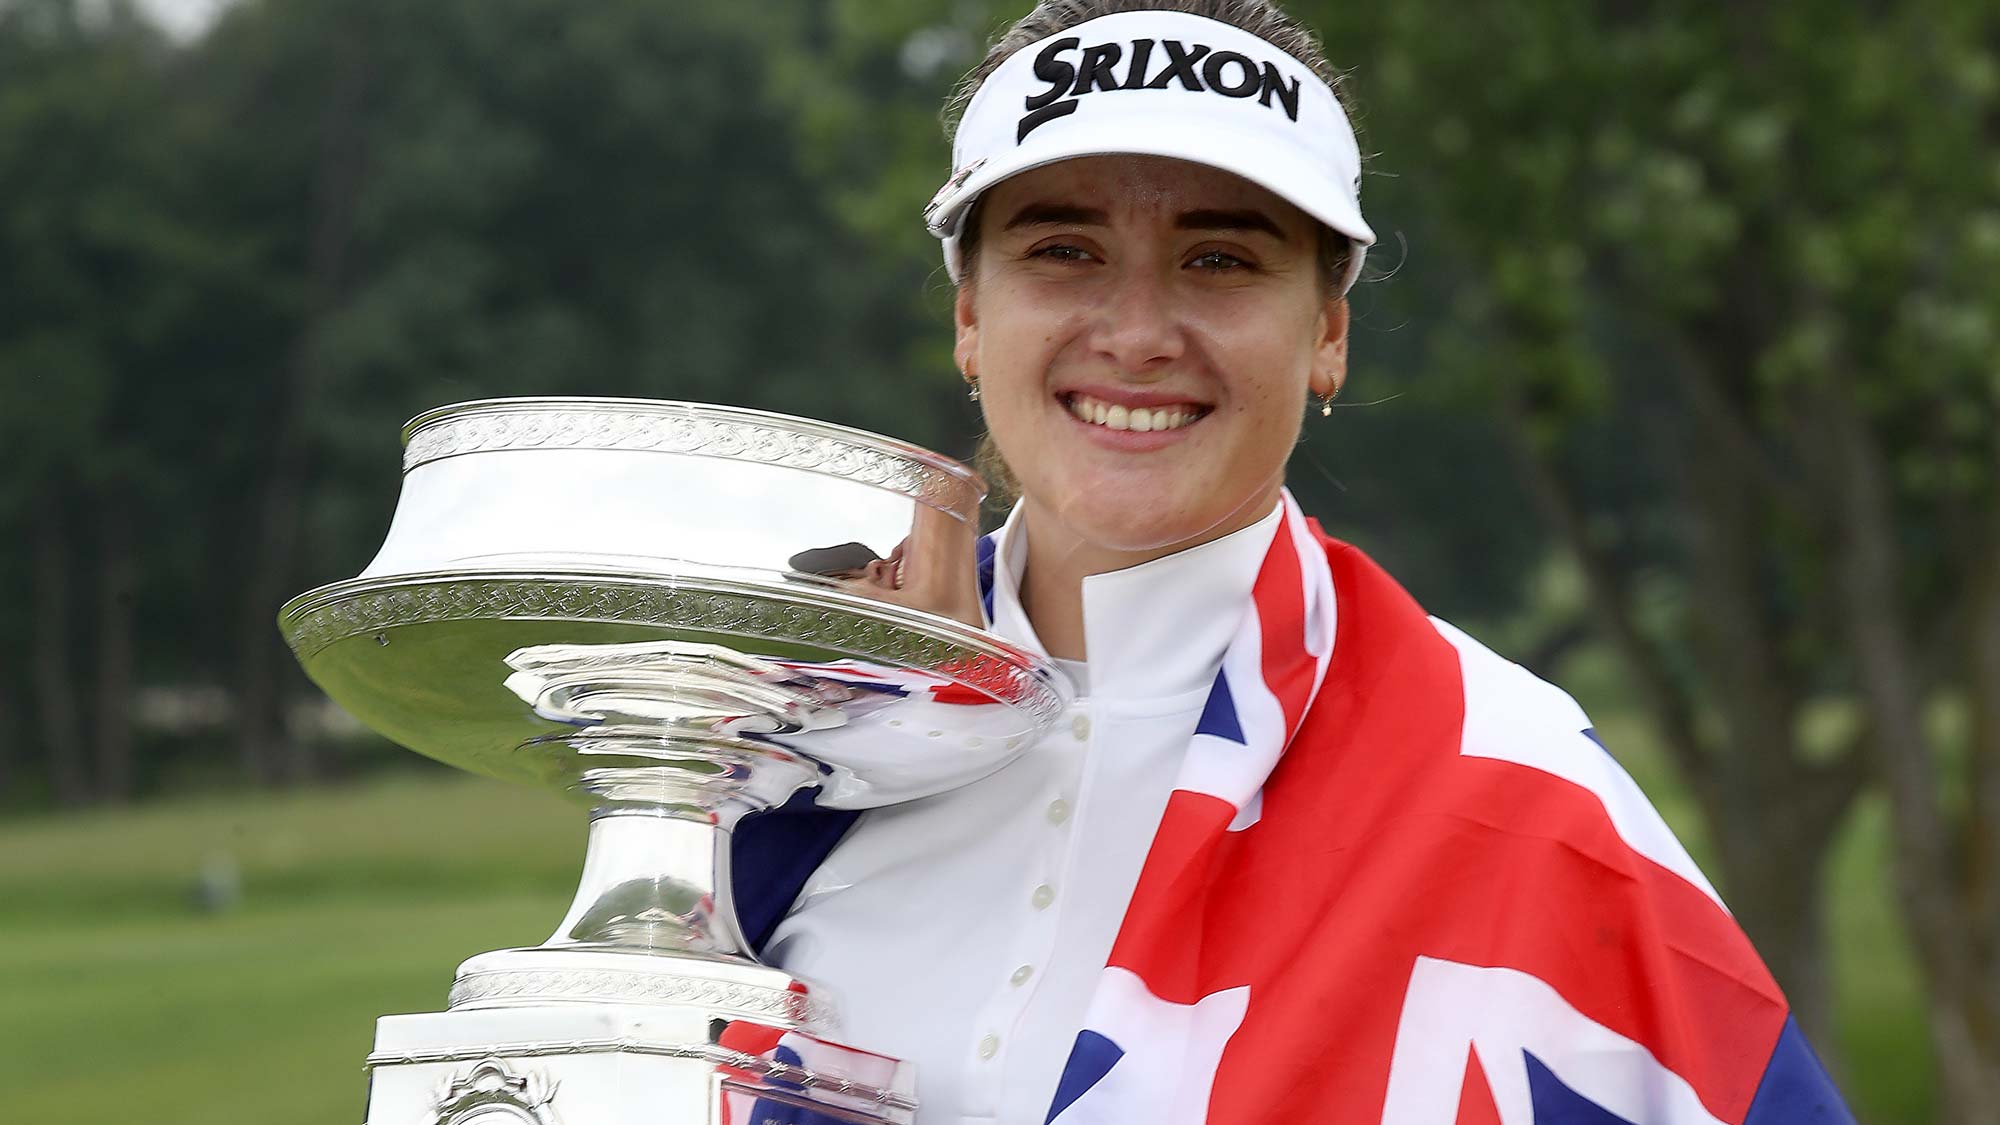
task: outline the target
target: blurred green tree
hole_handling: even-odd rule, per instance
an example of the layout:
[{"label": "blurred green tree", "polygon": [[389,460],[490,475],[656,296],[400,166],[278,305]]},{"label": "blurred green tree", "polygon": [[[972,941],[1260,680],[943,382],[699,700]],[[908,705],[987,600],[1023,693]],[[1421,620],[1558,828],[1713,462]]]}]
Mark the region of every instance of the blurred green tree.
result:
[{"label": "blurred green tree", "polygon": [[395,424],[427,405],[495,394],[619,394],[719,400],[879,425],[885,411],[921,441],[957,425],[951,382],[917,383],[901,361],[911,307],[894,280],[855,267],[863,247],[837,220],[795,156],[791,119],[770,102],[759,12],[612,0],[580,10],[546,0],[493,0],[412,5],[364,0],[294,0],[233,12],[198,50],[209,111],[233,124],[209,156],[217,194],[232,198],[246,229],[266,230],[271,291],[286,295],[265,360],[272,377],[244,380],[255,497],[245,510],[236,615],[240,760],[247,771],[266,779],[311,776],[310,741],[287,736],[282,718],[299,684],[271,629],[272,610],[288,593],[356,570],[391,507]]},{"label": "blurred green tree", "polygon": [[0,648],[0,706],[43,735],[0,752],[0,775],[17,801],[42,792],[71,803],[124,793],[172,769],[212,774],[215,746],[177,745],[134,757],[130,709],[137,683],[173,694],[226,680],[227,735],[243,775],[266,782],[306,779],[329,767],[296,712],[311,694],[275,635],[273,612],[286,595],[359,569],[394,504],[397,424],[428,405],[496,394],[617,394],[721,400],[876,426],[934,445],[961,445],[971,417],[953,379],[908,364],[921,276],[880,270],[800,157],[794,113],[777,98],[769,42],[793,36],[814,6],[771,3],[727,9],[612,0],[581,10],[549,0],[400,4],[376,0],[295,0],[231,7],[208,37],[186,46],[165,41],[121,5],[64,0],[0,0],[0,271],[0,391],[7,456],[0,480],[0,524],[30,548],[0,566],[34,595],[0,607],[0,629],[26,643]]},{"label": "blurred green tree", "polygon": [[186,570],[152,572],[151,561],[196,549],[189,525],[169,514],[216,482],[197,455],[207,391],[203,358],[213,322],[227,316],[217,297],[234,268],[230,251],[184,209],[193,186],[187,154],[193,126],[170,96],[176,59],[169,45],[121,5],[84,8],[55,0],[22,0],[0,9],[0,219],[0,439],[10,470],[0,478],[0,524],[28,549],[5,564],[29,595],[0,612],[8,635],[28,638],[0,660],[0,704],[31,683],[40,781],[62,803],[130,796],[138,782],[132,704],[141,660],[175,660],[171,636],[141,620],[142,591],[168,589]]}]

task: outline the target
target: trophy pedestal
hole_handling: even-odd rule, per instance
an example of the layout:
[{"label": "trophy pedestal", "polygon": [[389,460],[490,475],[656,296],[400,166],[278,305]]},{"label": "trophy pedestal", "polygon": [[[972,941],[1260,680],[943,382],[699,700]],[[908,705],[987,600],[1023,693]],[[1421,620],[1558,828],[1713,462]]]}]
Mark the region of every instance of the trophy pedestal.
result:
[{"label": "trophy pedestal", "polygon": [[[583,876],[571,911],[546,945],[481,953],[459,966],[446,1012],[385,1017],[378,1022],[369,1093],[368,1125],[905,1125],[915,1114],[913,1066],[837,1044],[837,1015],[821,990],[783,970],[759,963],[748,953],[729,902],[725,829],[736,813],[725,805],[707,818],[667,814],[657,807],[599,809],[593,817]],[[621,774],[623,795],[654,790],[628,770]]]},{"label": "trophy pedestal", "polygon": [[913,1066],[886,1057],[849,1049],[797,1032],[717,1018],[696,1007],[580,1003],[387,1016],[378,1020],[375,1049],[369,1057],[368,1125],[779,1125],[909,1125],[915,1108]]}]

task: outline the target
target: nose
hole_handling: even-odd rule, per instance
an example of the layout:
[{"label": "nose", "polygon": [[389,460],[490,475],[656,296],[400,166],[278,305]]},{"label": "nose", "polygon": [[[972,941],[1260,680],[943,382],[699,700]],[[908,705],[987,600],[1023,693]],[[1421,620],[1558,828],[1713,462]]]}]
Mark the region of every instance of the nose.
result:
[{"label": "nose", "polygon": [[1102,293],[1091,337],[1092,348],[1124,372],[1141,373],[1179,359],[1185,350],[1184,330],[1177,312],[1168,279],[1148,268],[1118,269],[1113,277],[1107,278],[1108,288]]}]

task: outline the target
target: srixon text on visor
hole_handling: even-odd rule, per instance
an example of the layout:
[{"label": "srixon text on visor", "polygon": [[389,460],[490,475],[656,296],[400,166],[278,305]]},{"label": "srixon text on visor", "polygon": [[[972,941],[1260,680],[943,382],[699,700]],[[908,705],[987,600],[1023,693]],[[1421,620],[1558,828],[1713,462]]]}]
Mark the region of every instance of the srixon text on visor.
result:
[{"label": "srixon text on visor", "polygon": [[[1185,90],[1237,98],[1257,97],[1260,105],[1282,110],[1294,123],[1298,119],[1301,79],[1286,79],[1272,62],[1258,63],[1235,51],[1215,51],[1205,44],[1185,44],[1177,40],[1134,39],[1128,44],[1110,42],[1083,48],[1078,37],[1070,36],[1050,42],[1036,55],[1032,74],[1050,87],[1026,97],[1017,130],[1017,144],[1038,126],[1076,111],[1081,97],[1098,91],[1162,90],[1177,82]],[[1081,51],[1075,63],[1064,56]],[[1122,59],[1125,63],[1122,75],[1117,70]]]}]

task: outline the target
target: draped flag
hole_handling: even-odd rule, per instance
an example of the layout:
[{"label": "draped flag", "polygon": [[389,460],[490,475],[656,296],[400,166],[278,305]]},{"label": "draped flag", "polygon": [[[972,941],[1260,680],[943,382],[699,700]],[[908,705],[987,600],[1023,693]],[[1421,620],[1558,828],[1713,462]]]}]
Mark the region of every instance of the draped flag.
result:
[{"label": "draped flag", "polygon": [[1742,1125],[1852,1121],[1791,1019],[1783,996],[1707,881],[1565,694],[1430,617],[1357,550],[1326,538],[1290,500],[1254,587],[1251,608],[1227,652],[1048,1116],[1053,1125],[1382,1121],[1387,1125]]}]

